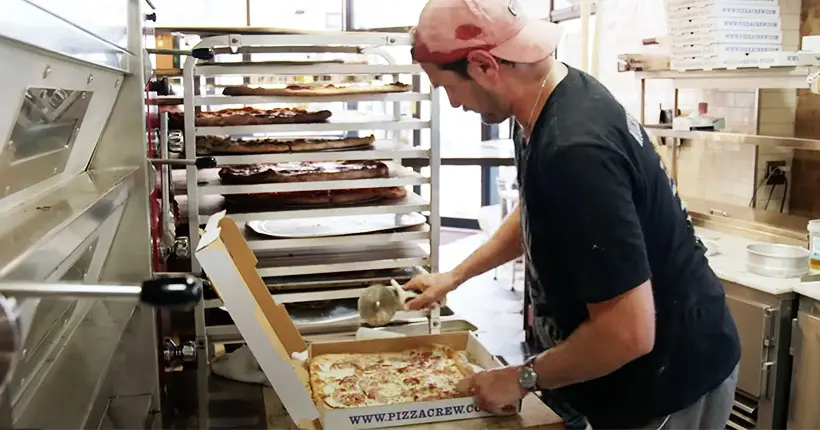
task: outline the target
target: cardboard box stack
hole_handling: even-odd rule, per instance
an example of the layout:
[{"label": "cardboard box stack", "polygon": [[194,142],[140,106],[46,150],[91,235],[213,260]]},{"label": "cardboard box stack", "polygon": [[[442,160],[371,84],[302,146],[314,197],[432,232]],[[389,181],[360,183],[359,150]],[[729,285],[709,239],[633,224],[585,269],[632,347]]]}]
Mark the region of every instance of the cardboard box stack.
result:
[{"label": "cardboard box stack", "polygon": [[695,70],[728,69],[747,67],[799,66],[798,58],[801,0],[666,0],[667,25],[671,43],[670,69],[675,70]]}]

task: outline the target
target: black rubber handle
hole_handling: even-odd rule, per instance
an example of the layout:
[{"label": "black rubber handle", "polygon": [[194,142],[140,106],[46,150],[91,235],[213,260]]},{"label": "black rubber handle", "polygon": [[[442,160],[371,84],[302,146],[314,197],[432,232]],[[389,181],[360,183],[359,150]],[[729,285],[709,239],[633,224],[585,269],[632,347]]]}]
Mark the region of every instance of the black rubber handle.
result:
[{"label": "black rubber handle", "polygon": [[153,306],[170,309],[187,311],[195,307],[202,298],[202,286],[200,280],[192,276],[161,278],[143,282],[140,294],[140,301]]},{"label": "black rubber handle", "polygon": [[145,15],[145,19],[148,21],[156,22],[157,16],[155,12],[154,13],[148,14]]},{"label": "black rubber handle", "polygon": [[201,60],[210,61],[215,58],[215,51],[211,48],[196,48],[192,50],[191,55],[195,58]]},{"label": "black rubber handle", "polygon": [[195,162],[195,166],[199,169],[215,168],[217,165],[217,161],[215,157],[198,157]]}]

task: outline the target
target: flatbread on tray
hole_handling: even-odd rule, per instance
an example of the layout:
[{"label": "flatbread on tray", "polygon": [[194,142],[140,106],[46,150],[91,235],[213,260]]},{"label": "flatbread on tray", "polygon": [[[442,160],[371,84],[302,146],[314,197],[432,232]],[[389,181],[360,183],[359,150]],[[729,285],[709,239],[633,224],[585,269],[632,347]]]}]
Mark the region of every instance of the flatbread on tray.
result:
[{"label": "flatbread on tray", "polygon": [[[200,112],[195,117],[195,126],[208,127],[259,125],[282,124],[313,123],[325,122],[333,115],[329,110],[310,111],[299,108],[284,108],[260,109],[249,107]],[[172,111],[169,115],[169,129],[184,129],[184,113]]]},{"label": "flatbread on tray", "polygon": [[372,160],[362,161],[330,161],[298,162],[266,163],[230,166],[222,168],[218,173],[223,184],[256,184],[306,182],[337,180],[348,180],[382,178],[389,176],[389,169],[385,163]]},{"label": "flatbread on tray", "polygon": [[398,82],[389,84],[377,85],[339,85],[331,84],[319,86],[308,86],[292,85],[282,88],[271,88],[240,86],[231,86],[223,88],[223,95],[232,96],[319,96],[393,93],[406,92],[410,90],[412,86]]},{"label": "flatbread on tray", "polygon": [[225,155],[248,154],[266,154],[307,152],[363,148],[372,147],[375,141],[375,135],[371,135],[363,137],[332,138],[259,138],[237,139],[228,137],[212,136],[198,136],[196,140],[197,144],[197,155]]},{"label": "flatbread on tray", "polygon": [[224,195],[226,206],[233,212],[240,212],[249,211],[253,212],[284,209],[294,209],[302,207],[325,207],[360,204],[380,201],[399,200],[407,197],[407,190],[403,187],[398,186],[392,187],[306,191]]}]

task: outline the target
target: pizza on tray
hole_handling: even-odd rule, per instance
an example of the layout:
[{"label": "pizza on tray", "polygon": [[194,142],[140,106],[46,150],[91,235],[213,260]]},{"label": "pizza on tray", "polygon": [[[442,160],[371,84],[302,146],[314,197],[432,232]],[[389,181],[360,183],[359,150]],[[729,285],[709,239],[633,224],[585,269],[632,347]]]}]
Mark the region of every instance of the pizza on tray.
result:
[{"label": "pizza on tray", "polygon": [[223,95],[230,96],[315,96],[351,95],[362,94],[377,94],[407,92],[411,89],[410,85],[405,84],[398,82],[379,85],[338,85],[330,84],[318,86],[290,85],[283,88],[271,88],[240,86],[230,86],[223,89]]},{"label": "pizza on tray", "polygon": [[240,165],[221,168],[219,174],[222,182],[226,184],[257,184],[295,182],[308,182],[332,180],[345,180],[383,178],[390,174],[387,166],[384,162],[366,160],[368,161],[338,161],[290,162]]},{"label": "pizza on tray", "polygon": [[375,141],[375,136],[370,135],[365,137],[337,138],[271,138],[249,139],[234,139],[229,137],[207,136],[197,136],[197,155],[221,155],[244,154],[264,154],[319,151],[372,147]]},{"label": "pizza on tray", "polygon": [[378,406],[455,398],[467,396],[455,390],[458,382],[474,373],[473,368],[461,354],[446,346],[435,345],[430,347],[416,348],[394,353],[348,354],[327,354],[312,358],[308,363],[311,390],[315,404],[332,409]]},{"label": "pizza on tray", "polygon": [[[311,111],[299,108],[284,108],[260,109],[249,107],[200,112],[196,116],[195,125],[204,127],[211,126],[219,127],[226,126],[262,125],[279,124],[316,123],[324,122],[333,115],[329,110]],[[174,129],[184,125],[184,113],[169,113],[169,127]]]},{"label": "pizza on tray", "polygon": [[393,187],[307,191],[283,192],[248,194],[224,195],[225,201],[232,211],[260,211],[311,206],[330,206],[360,204],[372,202],[404,199],[407,195],[407,190],[403,187]]}]

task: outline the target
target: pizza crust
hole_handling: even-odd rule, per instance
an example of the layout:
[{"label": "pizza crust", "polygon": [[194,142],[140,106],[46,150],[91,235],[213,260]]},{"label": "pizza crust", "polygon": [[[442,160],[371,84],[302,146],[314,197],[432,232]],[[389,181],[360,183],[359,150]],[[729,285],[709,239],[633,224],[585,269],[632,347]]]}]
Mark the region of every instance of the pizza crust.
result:
[{"label": "pizza crust", "polygon": [[357,204],[369,202],[392,200],[398,200],[407,197],[407,190],[403,187],[385,187],[381,188],[344,189],[332,190],[306,191],[247,194],[225,195],[226,204],[234,212],[274,210],[278,209],[306,207],[344,205]]},{"label": "pizza crust", "polygon": [[372,147],[375,141],[375,135],[370,135],[365,137],[341,138],[334,139],[310,138],[284,139],[267,138],[255,139],[233,139],[229,137],[209,136],[197,136],[197,155],[221,155],[244,154],[264,154],[320,151]]},{"label": "pizza crust", "polygon": [[[333,114],[329,110],[309,111],[299,108],[287,108],[259,109],[248,107],[199,112],[195,117],[195,126],[202,127],[209,127],[261,125],[307,123],[318,123],[327,121]],[[184,129],[184,113],[178,112],[169,113],[169,129]]]},{"label": "pizza crust", "polygon": [[231,166],[220,169],[219,174],[223,184],[254,184],[277,183],[309,182],[335,180],[348,180],[382,178],[389,176],[388,166],[383,162],[366,160],[368,161],[339,161],[317,162],[290,162]]},{"label": "pizza crust", "polygon": [[290,85],[284,88],[268,88],[241,86],[230,86],[224,88],[222,94],[228,96],[319,96],[342,95],[367,94],[377,94],[407,92],[411,89],[410,85],[404,84],[399,82],[395,82],[390,84],[361,86],[357,85],[336,85],[332,84],[320,86],[310,86]]},{"label": "pizza crust", "polygon": [[434,345],[426,348],[418,348],[392,353],[352,354],[327,354],[314,357],[308,363],[312,396],[315,403],[319,406],[331,409],[337,409],[370,406],[378,406],[461,397],[466,396],[456,391],[456,383],[473,374],[469,363],[464,360],[463,356],[447,346]]}]

